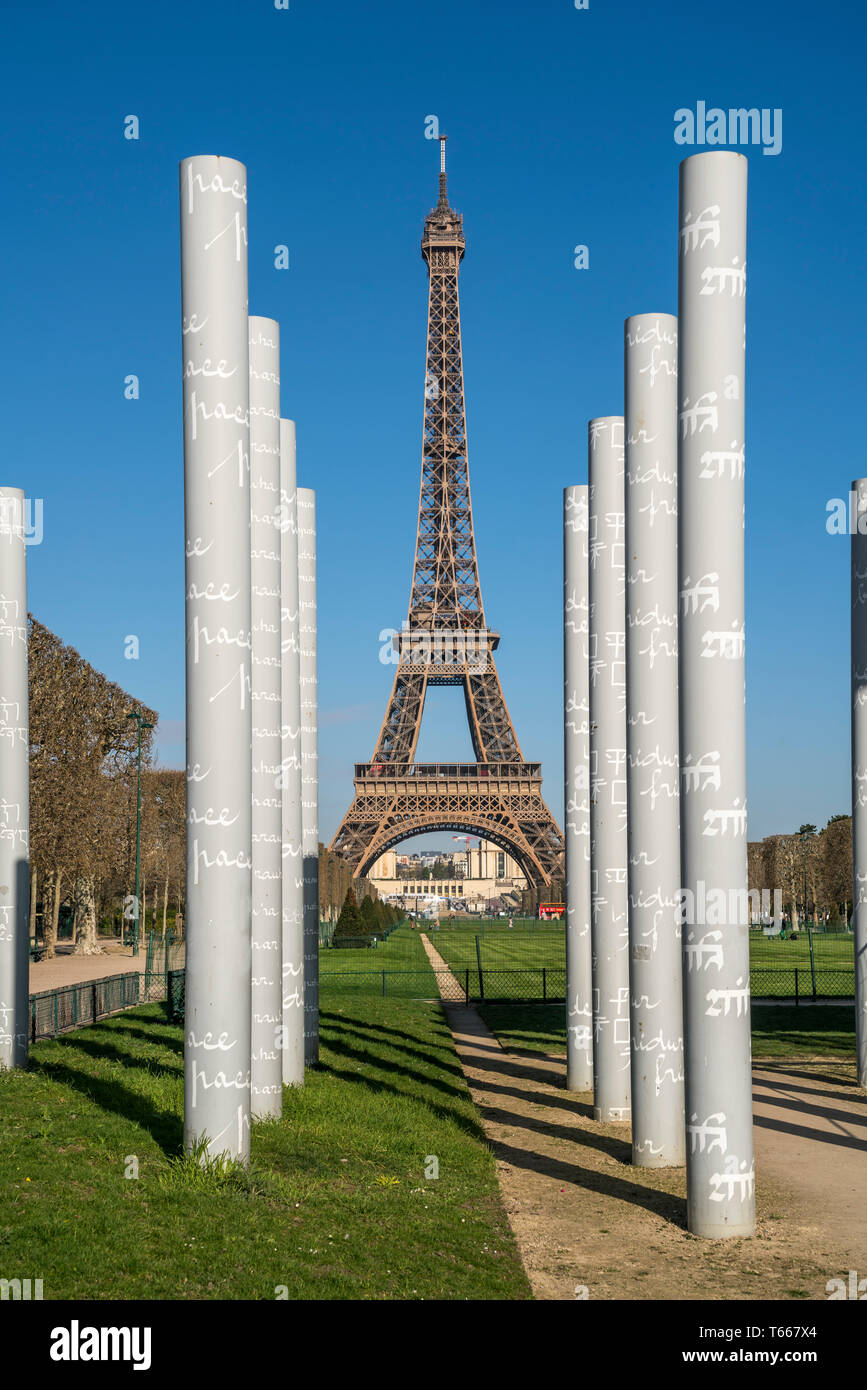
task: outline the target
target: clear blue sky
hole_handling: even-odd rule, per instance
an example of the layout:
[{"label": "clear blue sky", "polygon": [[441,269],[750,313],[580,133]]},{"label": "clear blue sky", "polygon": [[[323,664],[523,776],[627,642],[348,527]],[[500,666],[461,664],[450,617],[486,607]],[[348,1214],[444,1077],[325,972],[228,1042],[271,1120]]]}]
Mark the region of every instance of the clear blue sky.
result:
[{"label": "clear blue sky", "polygon": [[[329,839],[350,799],[352,762],[370,757],[393,675],[378,659],[380,629],[400,625],[408,603],[418,492],[426,298],[420,227],[436,195],[437,145],[424,139],[424,117],[434,113],[449,136],[450,192],[468,235],[462,294],[471,478],[483,595],[490,625],[503,633],[498,668],[525,756],[542,761],[550,807],[562,815],[561,488],[586,478],[586,419],[622,411],[622,320],[630,313],[676,308],[677,148],[673,112],[697,104],[783,108],[782,153],[750,153],[747,446],[749,837],[756,838],[849,809],[848,540],[825,533],[825,504],[867,468],[852,445],[864,392],[864,11],[850,0],[815,4],[734,0],[723,11],[667,0],[653,3],[487,0],[292,0],[286,12],[266,0],[80,5],[5,3],[0,8],[4,267],[3,480],[44,499],[44,542],[29,549],[31,610],[93,663],[160,712],[163,763],[183,765],[184,612],[177,162],[186,155],[220,152],[249,166],[251,311],[281,320],[283,413],[297,420],[301,480],[318,491],[320,556],[321,833]],[[434,691],[419,755],[450,758],[470,755],[459,691]],[[290,270],[273,269],[275,244],[289,244]],[[589,245],[590,269],[573,268],[573,246]],[[124,377],[139,375],[141,399],[124,400]],[[139,116],[140,140],[122,138],[126,115]],[[140,660],[124,660],[126,635],[140,637]]]}]

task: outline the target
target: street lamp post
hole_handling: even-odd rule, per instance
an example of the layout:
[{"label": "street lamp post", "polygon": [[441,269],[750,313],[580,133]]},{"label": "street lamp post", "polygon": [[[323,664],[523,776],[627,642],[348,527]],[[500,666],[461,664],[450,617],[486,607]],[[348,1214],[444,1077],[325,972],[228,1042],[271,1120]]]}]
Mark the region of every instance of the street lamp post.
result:
[{"label": "street lamp post", "polygon": [[807,843],[808,835],[805,833],[801,835],[802,849],[803,885],[803,903],[804,929],[806,929],[807,921],[807,878],[806,861]]},{"label": "street lamp post", "polygon": [[137,956],[139,949],[140,878],[141,856],[141,783],[142,761],[142,729],[151,729],[155,726],[145,720],[140,710],[127,713],[127,718],[136,721],[138,730],[137,743],[137,796],[136,829],[135,886],[134,890],[135,906],[133,933],[133,956]]},{"label": "street lamp post", "polygon": [[807,888],[807,871],[806,862],[807,844],[816,834],[816,827],[812,825],[803,825],[799,832],[802,845],[803,857],[803,894],[804,928],[807,932],[810,954],[812,991],[814,1000],[816,996],[816,978],[813,935],[808,919]]}]

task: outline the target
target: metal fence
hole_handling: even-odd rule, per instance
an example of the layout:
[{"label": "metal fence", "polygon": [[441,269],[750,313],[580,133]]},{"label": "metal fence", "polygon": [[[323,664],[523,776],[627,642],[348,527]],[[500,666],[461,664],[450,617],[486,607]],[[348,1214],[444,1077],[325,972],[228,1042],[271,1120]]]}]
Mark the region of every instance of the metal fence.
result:
[{"label": "metal fence", "polygon": [[[332,972],[320,977],[320,987],[330,986],[348,992],[415,997],[432,997],[436,991],[448,1001],[566,1002],[565,968],[556,966],[505,969],[456,966],[450,969],[421,971],[385,969]],[[751,996],[756,999],[787,1001],[797,1004],[808,1000],[831,999],[850,1000],[854,995],[854,970],[812,970],[808,967],[773,970],[760,969],[750,972]]]},{"label": "metal fence", "polygon": [[[566,1002],[565,968],[559,967],[504,969],[457,967],[450,969],[372,969],[330,973],[321,977],[321,985],[339,988],[339,992],[409,998],[442,998],[448,1002]],[[131,972],[30,995],[30,1037],[34,1041],[51,1038],[144,1003],[166,1001],[171,1022],[183,1024],[185,996],[185,971],[179,968],[160,975]],[[762,968],[750,971],[751,996],[755,999],[786,1001],[796,1004],[821,1000],[851,1000],[854,995],[854,970],[812,970],[809,966],[774,970]]]},{"label": "metal fence", "polygon": [[129,972],[30,995],[30,1039],[34,1041],[50,1038],[97,1021],[102,1018],[148,1002],[166,999],[166,977],[154,976],[150,980],[141,972]]},{"label": "metal fence", "polygon": [[806,999],[812,1000],[855,997],[855,969],[837,968],[833,969],[817,968],[809,965],[805,966],[775,969],[762,966],[753,968],[750,973],[751,996],[756,999],[788,999],[796,1003]]},{"label": "metal fence", "polygon": [[169,930],[165,935],[153,932],[147,934],[145,941],[146,950],[145,973],[148,985],[153,977],[164,976],[172,969],[183,969],[185,965],[186,939]]}]

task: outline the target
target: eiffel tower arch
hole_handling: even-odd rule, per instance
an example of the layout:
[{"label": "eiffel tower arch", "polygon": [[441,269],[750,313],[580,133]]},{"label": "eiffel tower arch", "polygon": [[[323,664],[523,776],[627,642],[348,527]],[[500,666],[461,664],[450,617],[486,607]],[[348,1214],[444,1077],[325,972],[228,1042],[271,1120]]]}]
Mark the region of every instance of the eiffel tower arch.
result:
[{"label": "eiffel tower arch", "polygon": [[[425,220],[421,249],[430,275],[421,484],[414,569],[408,617],[396,645],[397,665],[390,699],[371,762],[355,765],[355,796],[330,846],[349,861],[356,876],[364,874],[387,848],[422,832],[452,830],[481,835],[512,854],[531,883],[544,887],[562,873],[563,836],[542,798],[541,764],[525,762],[506,706],[494,658],[500,635],[487,628],[478,576],[468,469],[458,279],[465,248],[462,216],[449,206],[446,187],[445,136],[441,136],[439,200]],[[462,686],[475,763],[415,763],[414,759],[428,687]]]}]

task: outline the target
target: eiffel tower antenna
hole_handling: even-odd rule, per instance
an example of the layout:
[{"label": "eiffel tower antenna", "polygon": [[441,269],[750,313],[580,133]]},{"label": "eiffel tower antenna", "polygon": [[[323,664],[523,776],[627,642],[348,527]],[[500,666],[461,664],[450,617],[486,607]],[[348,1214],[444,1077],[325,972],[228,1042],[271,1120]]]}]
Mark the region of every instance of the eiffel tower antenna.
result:
[{"label": "eiffel tower antenna", "polygon": [[438,138],[440,142],[440,165],[439,188],[439,206],[444,207],[448,207],[446,175],[446,147],[447,135],[440,135]]},{"label": "eiffel tower antenna", "polygon": [[[494,659],[500,635],[487,628],[479,583],[469,484],[458,280],[465,249],[462,215],[449,206],[446,181],[445,135],[440,135],[439,200],[425,220],[421,249],[430,276],[421,479],[415,558],[408,616],[398,643],[394,685],[371,763],[355,766],[355,797],[331,845],[351,862],[355,876],[366,873],[380,855],[402,840],[425,831],[451,830],[480,836],[504,848],[520,864],[529,882],[545,886],[561,875],[563,837],[541,796],[541,764],[525,762],[506,706]],[[467,764],[421,764],[414,761],[428,686],[461,686],[476,762]]]}]

